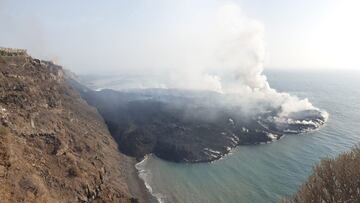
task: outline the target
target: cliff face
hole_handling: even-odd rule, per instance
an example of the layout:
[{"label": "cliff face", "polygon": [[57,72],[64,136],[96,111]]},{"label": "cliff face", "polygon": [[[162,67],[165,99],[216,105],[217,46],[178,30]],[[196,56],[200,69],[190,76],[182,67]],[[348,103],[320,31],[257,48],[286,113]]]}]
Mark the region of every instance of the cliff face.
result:
[{"label": "cliff face", "polygon": [[64,79],[62,68],[50,62],[46,62],[34,59],[25,54],[0,54],[0,189],[0,196],[1,202],[130,202],[135,200],[131,198],[126,182],[125,171],[123,165],[129,162],[128,158],[118,153],[116,143],[110,135],[104,122],[95,109],[91,107],[81,99],[77,92],[67,85]]}]

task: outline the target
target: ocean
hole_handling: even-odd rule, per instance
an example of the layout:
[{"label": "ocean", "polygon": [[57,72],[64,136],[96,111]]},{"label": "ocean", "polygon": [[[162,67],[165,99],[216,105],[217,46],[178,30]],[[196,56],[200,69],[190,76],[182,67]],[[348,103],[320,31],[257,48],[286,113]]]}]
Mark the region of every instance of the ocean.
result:
[{"label": "ocean", "polygon": [[136,165],[141,177],[146,183],[151,192],[160,202],[199,203],[217,203],[222,202],[235,203],[267,203],[276,202],[282,198],[290,197],[311,173],[313,166],[323,158],[330,158],[350,149],[360,142],[360,73],[347,71],[266,71],[266,75],[271,86],[281,92],[287,92],[302,98],[308,98],[316,107],[326,110],[330,116],[326,125],[315,131],[297,135],[287,135],[274,143],[249,146],[240,146],[234,149],[227,155],[221,159],[210,163],[186,164],[166,162],[152,155]]}]

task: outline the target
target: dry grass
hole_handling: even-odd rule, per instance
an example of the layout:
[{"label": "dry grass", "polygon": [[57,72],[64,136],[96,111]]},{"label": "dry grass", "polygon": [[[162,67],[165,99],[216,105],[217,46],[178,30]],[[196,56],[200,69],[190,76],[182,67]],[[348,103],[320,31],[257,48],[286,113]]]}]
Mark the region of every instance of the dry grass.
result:
[{"label": "dry grass", "polygon": [[4,135],[4,136],[8,134],[9,132],[8,128],[4,127],[5,126],[0,126],[0,135]]},{"label": "dry grass", "polygon": [[334,159],[323,159],[313,170],[313,174],[308,178],[307,182],[303,184],[293,198],[280,201],[282,203],[334,203],[332,202],[341,203],[360,203],[360,148],[357,146],[349,152],[340,155]]}]

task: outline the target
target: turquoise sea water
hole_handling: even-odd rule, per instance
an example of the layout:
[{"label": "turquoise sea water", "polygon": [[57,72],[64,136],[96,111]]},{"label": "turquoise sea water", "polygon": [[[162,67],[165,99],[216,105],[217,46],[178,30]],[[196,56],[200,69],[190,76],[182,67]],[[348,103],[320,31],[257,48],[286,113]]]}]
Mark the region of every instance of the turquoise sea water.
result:
[{"label": "turquoise sea water", "polygon": [[271,87],[304,98],[308,98],[317,107],[326,110],[330,115],[327,124],[319,130],[299,135],[288,135],[278,141],[269,144],[249,146],[239,146],[222,159],[211,163],[191,164],[180,164],[163,161],[153,156],[149,157],[137,166],[141,173],[141,177],[145,179],[153,194],[163,202],[206,203],[233,202],[254,203],[266,203],[277,202],[280,198],[291,196],[307,178],[313,167],[322,157],[333,157],[349,149],[360,142],[360,72],[287,72],[276,71],[266,73]]}]

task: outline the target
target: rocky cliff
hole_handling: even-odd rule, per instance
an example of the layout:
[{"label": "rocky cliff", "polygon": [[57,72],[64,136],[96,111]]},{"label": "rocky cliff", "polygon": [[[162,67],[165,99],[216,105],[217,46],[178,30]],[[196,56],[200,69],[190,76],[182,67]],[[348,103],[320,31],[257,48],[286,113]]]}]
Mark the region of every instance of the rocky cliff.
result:
[{"label": "rocky cliff", "polygon": [[137,202],[131,196],[126,181],[126,165],[131,165],[127,156],[118,153],[117,145],[109,133],[103,120],[97,111],[80,98],[79,94],[65,82],[62,68],[52,63],[32,58],[24,52],[12,52],[8,50],[3,50],[0,54],[0,186],[0,196],[1,202]]}]

